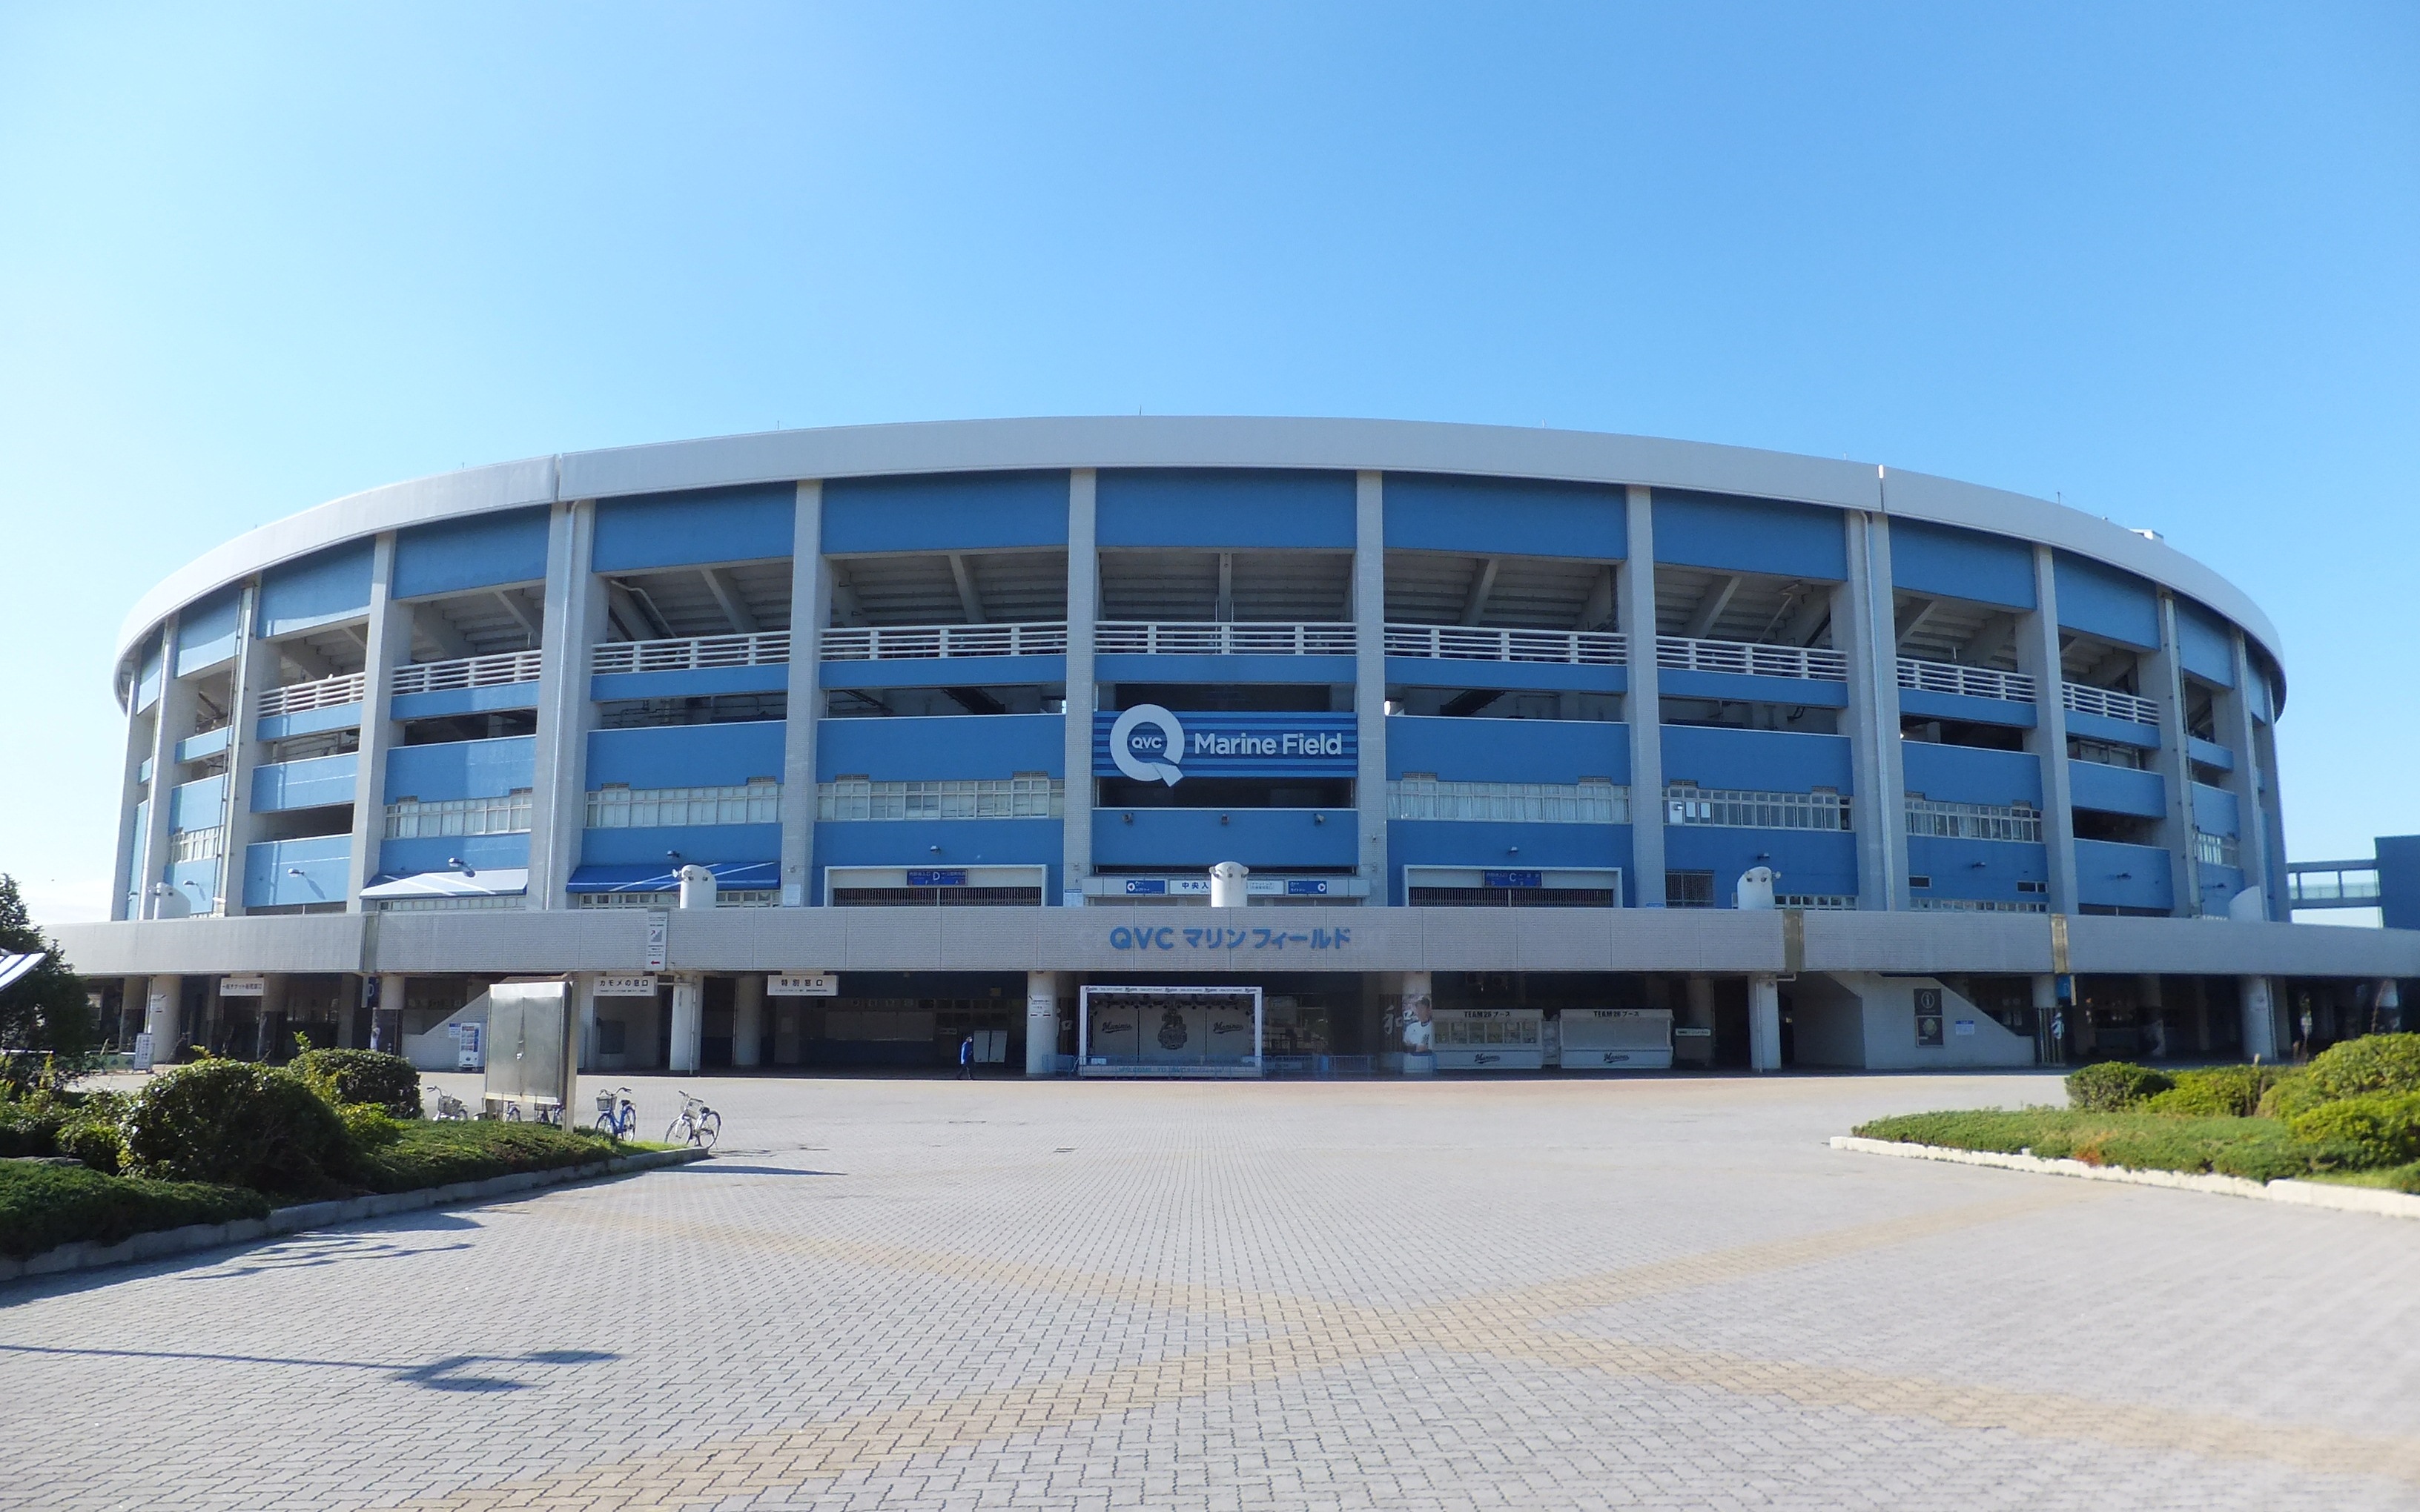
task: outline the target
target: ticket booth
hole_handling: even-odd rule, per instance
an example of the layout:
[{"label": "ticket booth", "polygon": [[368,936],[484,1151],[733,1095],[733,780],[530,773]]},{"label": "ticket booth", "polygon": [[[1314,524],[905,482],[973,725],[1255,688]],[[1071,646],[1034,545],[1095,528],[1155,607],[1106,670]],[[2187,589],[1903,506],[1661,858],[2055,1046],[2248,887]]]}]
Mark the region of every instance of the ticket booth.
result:
[{"label": "ticket booth", "polygon": [[1080,989],[1078,1072],[1089,1077],[1257,1077],[1263,1074],[1264,1001],[1259,986],[1087,986]]},{"label": "ticket booth", "polygon": [[1438,1008],[1434,1010],[1434,1050],[1437,1070],[1495,1072],[1542,1069],[1544,1063],[1543,1011],[1533,1008],[1476,1009],[1466,1008]]},{"label": "ticket booth", "polygon": [[1560,1065],[1567,1069],[1669,1070],[1673,1064],[1672,1014],[1668,1009],[1565,1009],[1559,1016]]}]

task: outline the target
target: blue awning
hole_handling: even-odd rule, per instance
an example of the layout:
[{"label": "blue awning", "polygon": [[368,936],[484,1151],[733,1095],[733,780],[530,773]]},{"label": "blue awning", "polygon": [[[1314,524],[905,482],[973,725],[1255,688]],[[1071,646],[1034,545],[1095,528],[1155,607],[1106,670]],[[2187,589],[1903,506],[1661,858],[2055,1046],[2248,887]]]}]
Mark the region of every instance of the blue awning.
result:
[{"label": "blue awning", "polygon": [[[582,866],[576,869],[566,889],[572,893],[671,893],[679,890],[678,866],[640,864]],[[703,865],[715,875],[719,890],[770,889],[778,887],[778,861],[725,863],[689,862],[682,865]]]}]

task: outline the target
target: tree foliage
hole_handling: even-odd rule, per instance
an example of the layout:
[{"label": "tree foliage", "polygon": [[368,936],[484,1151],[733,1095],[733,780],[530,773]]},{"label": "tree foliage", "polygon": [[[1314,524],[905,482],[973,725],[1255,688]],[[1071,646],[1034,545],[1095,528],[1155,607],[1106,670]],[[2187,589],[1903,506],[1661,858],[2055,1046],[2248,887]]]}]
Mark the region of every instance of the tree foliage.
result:
[{"label": "tree foliage", "polygon": [[45,1052],[64,1068],[77,1066],[100,1048],[100,1026],[87,996],[87,988],[50,939],[33,923],[14,876],[0,872],[0,954],[46,952],[41,964],[0,992],[0,1050],[34,1053],[8,1055],[10,1081],[27,1081],[40,1074]]}]

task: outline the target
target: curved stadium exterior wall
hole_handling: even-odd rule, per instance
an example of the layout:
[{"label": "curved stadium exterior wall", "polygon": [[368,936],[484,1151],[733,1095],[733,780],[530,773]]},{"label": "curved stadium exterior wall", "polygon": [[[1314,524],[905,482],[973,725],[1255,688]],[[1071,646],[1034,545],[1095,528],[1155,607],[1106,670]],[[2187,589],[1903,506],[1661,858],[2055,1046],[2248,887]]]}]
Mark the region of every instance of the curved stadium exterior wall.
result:
[{"label": "curved stadium exterior wall", "polygon": [[[727,980],[743,1026],[768,972],[838,971],[844,995],[881,975],[1020,971],[1035,1013],[1095,977],[1350,979],[1382,1057],[1438,974],[1590,974],[1603,998],[1661,975],[1746,984],[1751,1014],[1794,980],[1797,1058],[1880,1064],[1872,1043],[1838,1046],[1825,995],[1885,999],[1884,974],[1931,975],[1970,1039],[1960,980],[2016,981],[2044,1010],[2081,975],[2207,974],[2242,1000],[2242,1049],[2268,1042],[2272,977],[2410,975],[2409,940],[2286,927],[2273,725],[2286,692],[2276,632],[2242,593],[2157,540],[2039,501],[1864,465],[1633,438],[1375,422],[1125,418],[904,425],[746,437],[544,458],[374,489],[250,532],[170,577],[129,616],[116,681],[129,725],[113,923],[71,932],[80,964],[195,989],[221,972],[407,984],[442,974],[651,972]],[[1249,867],[1249,914],[1207,910],[1210,866]],[[1915,1064],[2043,1052],[2009,1032]]]}]

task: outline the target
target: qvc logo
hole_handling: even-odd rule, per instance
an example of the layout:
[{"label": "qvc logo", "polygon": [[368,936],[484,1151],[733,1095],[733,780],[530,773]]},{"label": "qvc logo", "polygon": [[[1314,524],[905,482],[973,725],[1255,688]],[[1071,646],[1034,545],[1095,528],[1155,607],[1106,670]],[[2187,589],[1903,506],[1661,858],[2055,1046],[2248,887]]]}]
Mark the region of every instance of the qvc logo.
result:
[{"label": "qvc logo", "polygon": [[1161,781],[1173,788],[1184,777],[1179,765],[1184,754],[1185,732],[1175,715],[1157,704],[1138,704],[1123,712],[1114,723],[1109,735],[1110,757],[1122,774],[1137,781]]}]

